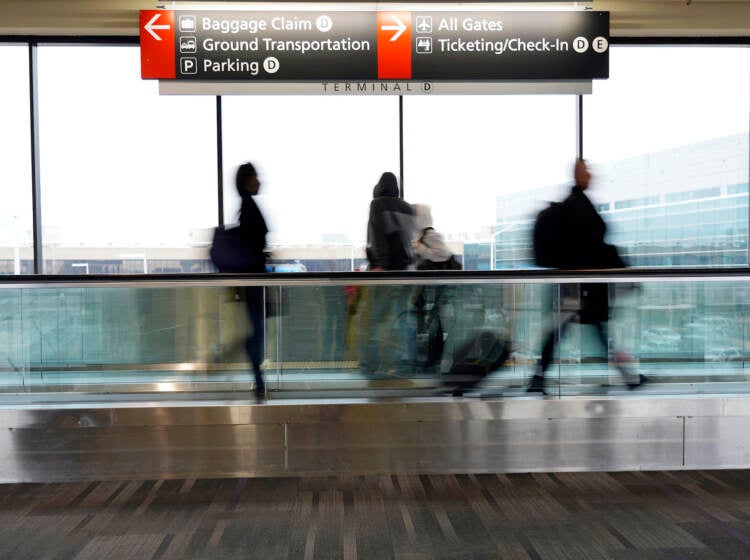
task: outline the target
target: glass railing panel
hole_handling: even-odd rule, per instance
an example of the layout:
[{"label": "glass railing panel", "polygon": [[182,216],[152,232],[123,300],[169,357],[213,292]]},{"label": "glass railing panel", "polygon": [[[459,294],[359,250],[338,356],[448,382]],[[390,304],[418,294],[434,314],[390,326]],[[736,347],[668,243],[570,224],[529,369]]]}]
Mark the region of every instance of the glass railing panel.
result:
[{"label": "glass railing panel", "polygon": [[244,313],[236,312],[241,303],[234,300],[234,289],[206,287],[186,288],[178,286],[167,288],[107,287],[73,288],[26,288],[21,291],[23,299],[20,329],[27,372],[25,378],[27,384],[142,384],[172,382],[199,382],[221,379],[214,372],[225,370],[227,363],[240,365],[229,369],[244,372],[244,343],[238,333],[248,332]]},{"label": "glass railing panel", "polygon": [[[593,275],[586,284],[604,286],[610,317],[604,334],[578,317],[584,289],[578,280],[528,274],[449,275],[444,277],[384,276],[385,282],[372,275],[285,280],[269,275],[264,291],[264,369],[269,389],[282,396],[367,394],[368,390],[433,395],[443,392],[459,351],[473,342],[472,357],[479,358],[489,342],[508,343],[509,359],[486,378],[480,389],[487,395],[521,396],[539,366],[545,337],[556,331],[560,339],[546,375],[549,396],[626,394],[618,363],[630,373],[647,375],[650,381],[641,391],[645,394],[736,393],[750,391],[745,374],[750,293],[749,276],[657,278],[644,271],[643,283],[615,275],[607,281]],[[245,342],[251,330],[241,279],[205,278],[201,280],[105,284],[80,281],[59,285],[30,281],[21,288],[0,284],[0,392],[57,390],[95,392],[160,391],[249,391],[252,380]],[[564,333],[561,326],[572,317]]]},{"label": "glass railing panel", "polygon": [[22,311],[23,307],[23,295],[21,289],[5,289],[0,291],[0,391],[7,387],[17,387],[22,386],[24,377],[28,372],[28,362],[25,352],[25,346]]},{"label": "glass railing panel", "polygon": [[[684,390],[697,391],[718,389],[731,390],[732,384],[745,383],[743,371],[747,353],[745,338],[746,326],[748,285],[744,282],[711,282],[677,283],[644,283],[635,298],[634,305],[617,305],[616,314],[624,316],[622,321],[630,330],[630,344],[641,368],[659,382],[672,384],[673,391],[680,387]],[[629,299],[623,299],[623,304],[627,304]]]}]

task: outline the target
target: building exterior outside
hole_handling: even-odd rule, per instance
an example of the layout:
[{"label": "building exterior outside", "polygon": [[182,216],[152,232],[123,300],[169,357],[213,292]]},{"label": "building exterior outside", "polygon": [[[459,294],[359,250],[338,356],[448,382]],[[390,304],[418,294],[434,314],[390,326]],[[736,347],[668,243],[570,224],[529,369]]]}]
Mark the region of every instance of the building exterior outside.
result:
[{"label": "building exterior outside", "polygon": [[[739,134],[623,160],[603,163],[591,162],[594,179],[589,195],[609,225],[609,241],[618,246],[630,265],[641,267],[719,267],[748,266],[748,134]],[[495,236],[495,268],[524,268],[533,266],[531,234],[536,213],[549,202],[563,199],[570,185],[555,185],[534,191],[498,197]],[[487,255],[488,243],[466,246],[466,255]],[[489,268],[488,263],[475,258],[470,261],[478,268]]]}]

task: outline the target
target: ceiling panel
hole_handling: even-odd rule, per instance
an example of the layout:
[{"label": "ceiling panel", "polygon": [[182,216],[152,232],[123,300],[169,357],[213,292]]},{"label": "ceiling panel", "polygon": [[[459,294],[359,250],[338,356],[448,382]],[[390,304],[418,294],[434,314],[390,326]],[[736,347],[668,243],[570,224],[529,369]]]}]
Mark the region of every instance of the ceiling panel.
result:
[{"label": "ceiling panel", "polygon": [[[591,3],[596,10],[608,10],[612,12],[611,28],[613,36],[750,36],[750,0],[595,0]],[[137,35],[138,9],[152,9],[159,2],[138,0],[0,0],[0,35]]]}]

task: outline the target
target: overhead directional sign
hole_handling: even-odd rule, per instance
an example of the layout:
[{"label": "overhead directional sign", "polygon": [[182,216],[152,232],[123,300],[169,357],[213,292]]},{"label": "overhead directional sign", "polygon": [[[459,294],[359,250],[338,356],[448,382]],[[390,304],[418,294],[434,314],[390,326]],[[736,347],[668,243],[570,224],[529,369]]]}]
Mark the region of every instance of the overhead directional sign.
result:
[{"label": "overhead directional sign", "polygon": [[398,11],[199,11],[145,10],[140,13],[142,78],[193,80],[288,81],[383,80],[481,81],[502,80],[588,80],[608,77],[609,13],[589,11],[402,12]]}]

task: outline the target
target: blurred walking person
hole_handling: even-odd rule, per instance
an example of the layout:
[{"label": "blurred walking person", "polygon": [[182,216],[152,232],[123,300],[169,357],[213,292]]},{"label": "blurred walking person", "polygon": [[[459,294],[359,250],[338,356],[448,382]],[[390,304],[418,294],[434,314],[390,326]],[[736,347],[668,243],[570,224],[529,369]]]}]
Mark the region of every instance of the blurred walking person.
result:
[{"label": "blurred walking person", "polygon": [[[420,369],[429,371],[435,368],[440,368],[447,340],[453,329],[453,324],[447,324],[448,317],[455,318],[455,313],[444,313],[452,303],[453,290],[448,286],[434,285],[416,286],[412,300],[416,315],[416,364]],[[433,226],[433,220],[430,206],[425,204],[413,204],[416,230],[413,248],[418,260],[416,264],[417,270],[443,270],[450,271],[461,270],[461,265],[445,242],[444,238]],[[448,348],[449,354],[453,348]]]},{"label": "blurred walking person", "polygon": [[[537,264],[564,269],[599,269],[622,268],[626,266],[615,247],[605,241],[607,226],[586,194],[591,182],[591,175],[585,160],[577,159],[574,169],[575,183],[569,196],[561,203],[556,203],[539,214],[534,230],[534,247]],[[581,283],[576,292],[576,286],[567,283],[561,286],[561,298],[566,299],[578,296],[580,300],[579,308],[572,311],[567,318],[549,332],[545,338],[538,370],[529,384],[528,392],[544,392],[544,376],[553,358],[555,347],[572,322],[577,320],[580,324],[593,326],[598,340],[605,351],[605,356],[609,356],[609,339],[607,325],[610,313],[609,304],[609,285],[605,283]],[[613,352],[616,366],[629,388],[637,388],[647,380],[644,376],[630,372],[625,364],[625,355],[618,352]]]},{"label": "blurred walking person", "polygon": [[413,204],[416,233],[416,237],[413,243],[413,249],[418,259],[416,267],[419,270],[460,270],[461,266],[446,243],[442,234],[435,230],[430,206],[426,204]]},{"label": "blurred walking person", "polygon": [[412,206],[399,197],[399,188],[396,176],[390,172],[384,172],[373,190],[373,199],[370,204],[370,208],[367,232],[367,257],[370,271],[406,270],[413,264],[414,258],[411,246],[414,229],[414,214]]},{"label": "blurred walking person", "polygon": [[[412,267],[414,260],[412,241],[414,233],[414,215],[412,207],[399,196],[398,180],[392,172],[384,172],[373,190],[373,199],[370,204],[367,232],[367,247],[366,252],[370,271],[393,271],[406,270]],[[400,336],[396,335],[400,315],[408,309],[407,304],[409,291],[401,286],[372,286],[364,290],[360,331],[360,368],[364,373],[383,372],[392,372],[397,365],[406,365],[402,352]]]},{"label": "blurred walking person", "polygon": [[[236,175],[236,187],[241,199],[241,206],[239,218],[239,227],[240,237],[249,259],[246,268],[243,272],[254,273],[266,273],[266,238],[268,230],[265,220],[254,199],[259,192],[261,184],[255,167],[249,162],[239,166]],[[255,379],[255,395],[260,399],[265,398],[265,384],[261,368],[265,340],[264,303],[264,288],[260,286],[245,287],[246,308],[252,329],[247,338],[246,343],[247,353],[251,363]]]}]

